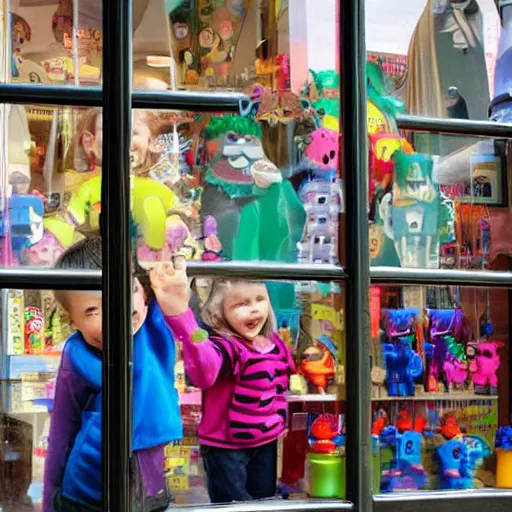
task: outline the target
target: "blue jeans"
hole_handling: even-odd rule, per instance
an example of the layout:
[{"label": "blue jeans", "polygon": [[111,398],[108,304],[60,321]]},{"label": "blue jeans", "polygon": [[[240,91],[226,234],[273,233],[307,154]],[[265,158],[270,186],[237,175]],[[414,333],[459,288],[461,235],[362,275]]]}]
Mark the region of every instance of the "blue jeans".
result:
[{"label": "blue jeans", "polygon": [[212,503],[227,503],[235,501],[248,501],[273,497],[276,493],[277,467],[277,440],[259,447],[237,450],[225,449],[202,445],[201,452],[206,473],[209,497]]}]

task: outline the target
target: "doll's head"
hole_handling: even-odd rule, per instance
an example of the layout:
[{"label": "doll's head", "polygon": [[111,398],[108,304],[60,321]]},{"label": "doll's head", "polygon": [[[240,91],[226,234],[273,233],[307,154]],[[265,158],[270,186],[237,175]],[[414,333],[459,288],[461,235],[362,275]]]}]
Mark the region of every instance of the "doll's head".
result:
[{"label": "doll's head", "polygon": [[236,334],[241,336],[248,341],[253,341],[256,337],[262,335],[268,338],[275,331],[276,321],[266,286],[263,282],[239,280],[214,280],[209,295],[203,306],[202,315],[204,322],[210,327],[219,333]]}]

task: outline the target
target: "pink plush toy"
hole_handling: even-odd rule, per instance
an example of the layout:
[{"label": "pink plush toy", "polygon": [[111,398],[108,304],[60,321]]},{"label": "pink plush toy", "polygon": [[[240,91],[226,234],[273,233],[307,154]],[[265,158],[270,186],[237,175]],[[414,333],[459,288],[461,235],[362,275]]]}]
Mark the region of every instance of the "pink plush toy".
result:
[{"label": "pink plush toy", "polygon": [[447,380],[451,389],[458,390],[463,390],[468,374],[468,367],[467,363],[458,359],[452,355],[447,355],[447,358],[444,363],[443,366]]},{"label": "pink plush toy", "polygon": [[339,157],[339,133],[335,131],[324,128],[319,128],[310,134],[310,142],[305,150],[305,157],[319,168],[324,170],[331,169],[338,169]]},{"label": "pink plush toy", "polygon": [[472,379],[475,386],[475,392],[478,394],[485,394],[496,395],[497,391],[498,379],[496,373],[500,365],[500,357],[497,351],[504,346],[504,342],[492,341],[490,342],[473,343],[468,345],[468,357],[470,360],[470,370],[472,374]]}]

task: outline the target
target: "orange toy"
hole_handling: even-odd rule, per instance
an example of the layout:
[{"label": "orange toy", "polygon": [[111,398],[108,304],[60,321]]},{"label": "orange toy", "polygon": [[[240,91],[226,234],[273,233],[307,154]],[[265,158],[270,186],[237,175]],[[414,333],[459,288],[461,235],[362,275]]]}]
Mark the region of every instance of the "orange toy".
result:
[{"label": "orange toy", "polygon": [[455,438],[462,433],[458,425],[456,417],[453,413],[448,413],[442,417],[440,427],[441,432],[444,437],[449,440]]},{"label": "orange toy", "polygon": [[332,453],[336,448],[336,443],[332,439],[340,433],[338,419],[336,415],[328,414],[323,414],[314,420],[311,426],[311,433],[316,439],[311,446],[311,451],[318,453]]},{"label": "orange toy", "polygon": [[318,387],[321,393],[325,393],[328,380],[334,378],[335,374],[334,362],[331,353],[325,348],[321,347],[309,347],[304,353],[305,358],[300,365],[300,373],[310,382],[315,386]]}]

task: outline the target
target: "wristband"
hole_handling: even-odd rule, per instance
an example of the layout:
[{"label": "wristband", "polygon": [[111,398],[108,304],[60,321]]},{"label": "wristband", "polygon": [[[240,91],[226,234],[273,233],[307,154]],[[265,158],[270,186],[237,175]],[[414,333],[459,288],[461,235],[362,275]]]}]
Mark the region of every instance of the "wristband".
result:
[{"label": "wristband", "polygon": [[203,329],[198,329],[192,333],[191,336],[191,341],[194,343],[201,343],[207,340],[209,336],[207,331]]}]

